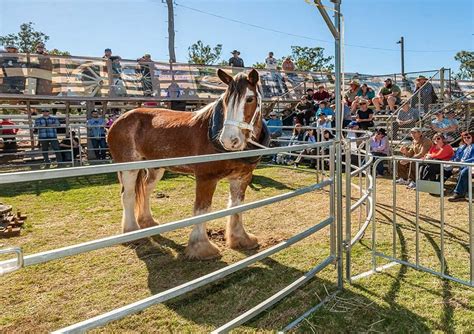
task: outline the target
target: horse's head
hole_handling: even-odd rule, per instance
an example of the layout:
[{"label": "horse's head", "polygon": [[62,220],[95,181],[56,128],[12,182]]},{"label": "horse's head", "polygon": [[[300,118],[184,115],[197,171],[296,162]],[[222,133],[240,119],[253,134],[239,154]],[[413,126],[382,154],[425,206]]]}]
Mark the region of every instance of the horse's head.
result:
[{"label": "horse's head", "polygon": [[254,135],[258,135],[261,125],[261,96],[260,89],[258,85],[259,75],[257,71],[253,68],[247,75],[243,73],[237,74],[234,78],[219,68],[218,76],[228,87],[223,96],[223,109],[224,117],[223,128],[219,137],[220,142],[225,149],[229,151],[234,151],[243,150],[246,146],[249,139]]}]

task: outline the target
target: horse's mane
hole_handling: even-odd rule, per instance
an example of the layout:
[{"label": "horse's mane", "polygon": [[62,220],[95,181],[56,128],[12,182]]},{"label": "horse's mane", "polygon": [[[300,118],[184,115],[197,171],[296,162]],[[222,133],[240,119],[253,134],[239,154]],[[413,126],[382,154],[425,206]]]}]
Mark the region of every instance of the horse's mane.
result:
[{"label": "horse's mane", "polygon": [[219,99],[207,105],[200,109],[195,112],[191,119],[191,124],[195,124],[200,121],[204,121],[210,118],[213,112],[214,108],[214,107],[219,100],[220,98]]}]

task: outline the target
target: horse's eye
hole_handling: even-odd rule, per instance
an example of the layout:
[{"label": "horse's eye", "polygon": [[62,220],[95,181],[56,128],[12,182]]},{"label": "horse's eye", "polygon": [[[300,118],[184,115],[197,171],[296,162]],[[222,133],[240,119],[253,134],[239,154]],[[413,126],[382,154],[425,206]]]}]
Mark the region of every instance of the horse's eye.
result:
[{"label": "horse's eye", "polygon": [[254,101],[252,100],[255,99],[251,96],[246,98],[246,103],[250,103]]}]

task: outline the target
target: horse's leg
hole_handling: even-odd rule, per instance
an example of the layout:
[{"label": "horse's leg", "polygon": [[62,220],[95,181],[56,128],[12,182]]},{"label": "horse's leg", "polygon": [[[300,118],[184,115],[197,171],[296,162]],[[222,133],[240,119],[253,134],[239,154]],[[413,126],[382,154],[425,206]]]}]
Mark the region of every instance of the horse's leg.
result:
[{"label": "horse's leg", "polygon": [[136,208],[137,212],[137,222],[140,228],[145,228],[157,225],[157,222],[153,218],[150,207],[150,197],[152,193],[155,188],[157,182],[163,177],[165,171],[164,167],[159,169],[148,169],[148,170],[143,186],[143,198],[138,204]]},{"label": "horse's leg", "polygon": [[122,185],[122,193],[121,195],[123,211],[122,222],[122,229],[124,233],[136,230],[139,228],[136,221],[135,214],[135,205],[136,195],[135,190],[138,173],[138,170],[131,171],[125,171],[119,172],[119,178]]},{"label": "horse's leg", "polygon": [[[242,213],[229,216],[226,229],[226,242],[228,246],[234,249],[240,248],[247,249],[252,249],[258,247],[258,240],[253,234],[247,233],[244,229],[242,222]],[[239,205],[244,201],[246,188],[250,184],[252,177],[252,172],[238,179],[229,179],[230,187],[230,193],[228,207],[231,207]]]},{"label": "horse's leg", "polygon": [[[219,256],[219,250],[216,245],[211,242],[208,237],[206,231],[206,226],[205,222],[200,224],[195,224],[190,236],[188,245],[186,248],[185,253],[188,258],[204,260],[207,259],[211,259]],[[211,209],[212,199],[218,180],[214,179],[203,179],[196,176],[196,189],[194,209],[194,215],[206,214]]]}]

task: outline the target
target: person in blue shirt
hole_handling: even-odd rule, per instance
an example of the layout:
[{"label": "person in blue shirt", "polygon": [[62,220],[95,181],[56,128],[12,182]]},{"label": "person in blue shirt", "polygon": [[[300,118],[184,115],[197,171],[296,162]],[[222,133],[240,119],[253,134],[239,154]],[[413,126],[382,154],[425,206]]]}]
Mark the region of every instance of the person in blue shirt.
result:
[{"label": "person in blue shirt", "polygon": [[281,136],[282,134],[282,129],[283,123],[282,125],[282,120],[278,118],[276,112],[273,111],[269,113],[270,119],[266,120],[266,124],[269,129],[271,138],[275,139]]},{"label": "person in blue shirt", "polygon": [[48,152],[50,147],[54,151],[56,158],[58,164],[62,162],[62,156],[60,150],[59,143],[57,137],[57,129],[60,125],[59,120],[55,117],[50,116],[50,111],[47,109],[42,109],[42,116],[35,120],[35,130],[38,134],[38,138],[45,164],[49,164],[51,162],[49,158],[49,154]]},{"label": "person in blue shirt", "polygon": [[[474,152],[473,143],[474,131],[470,131],[466,130],[461,133],[463,145],[462,145],[456,150],[455,155],[452,160],[458,162],[474,163]],[[454,195],[447,199],[452,202],[460,201],[464,201],[468,192],[468,188],[469,172],[474,172],[474,167],[470,168],[466,166],[460,168],[459,174],[456,186],[454,190]]]},{"label": "person in blue shirt", "polygon": [[100,160],[106,160],[106,149],[107,147],[105,137],[105,126],[106,122],[104,118],[99,116],[98,111],[94,109],[91,113],[91,118],[87,120],[88,136],[91,141],[92,147],[93,147],[96,158]]}]

